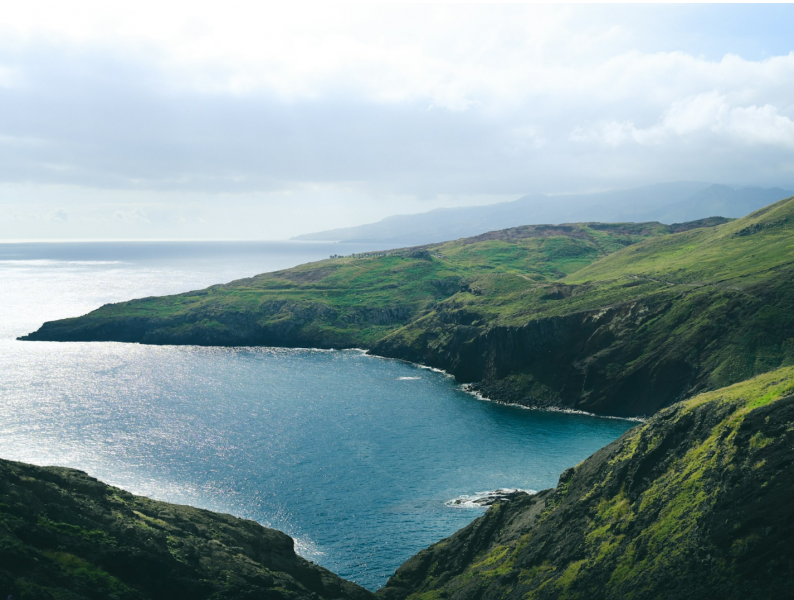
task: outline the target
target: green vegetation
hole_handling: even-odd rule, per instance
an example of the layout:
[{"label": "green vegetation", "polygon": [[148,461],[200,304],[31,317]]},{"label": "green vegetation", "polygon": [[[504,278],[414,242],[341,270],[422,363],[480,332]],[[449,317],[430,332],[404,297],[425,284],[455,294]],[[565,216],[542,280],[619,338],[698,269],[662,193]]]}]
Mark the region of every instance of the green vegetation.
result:
[{"label": "green vegetation", "polygon": [[109,340],[168,344],[364,347],[374,352],[443,368],[490,398],[529,405],[560,406],[623,416],[645,415],[700,391],[717,388],[794,361],[794,235],[794,201],[787,199],[737,221],[714,219],[675,226],[657,224],[591,224],[521,227],[441,244],[327,260],[185,294],[107,305],[83,317],[48,323],[25,339],[58,340]]},{"label": "green vegetation", "polygon": [[83,317],[50,323],[28,339],[111,340],[162,343],[305,345],[320,347],[367,347],[449,298],[489,290],[506,296],[535,287],[540,283],[559,279],[619,249],[652,236],[668,235],[675,229],[658,223],[605,225],[529,226],[436,245],[326,260],[184,294],[108,305]]},{"label": "green vegetation", "polygon": [[[671,240],[730,225],[727,219],[716,218],[680,225],[644,224],[586,224],[520,227],[440,244],[326,260],[184,294],[107,305],[83,317],[47,323],[23,340],[120,341],[161,344],[248,345],[337,348],[363,347],[379,354],[412,360],[448,370],[464,382],[478,382],[480,392],[494,399],[531,405],[559,405],[622,415],[646,414],[681,397],[693,385],[679,376],[673,389],[632,395],[639,399],[626,406],[613,402],[622,376],[632,376],[644,361],[626,361],[619,357],[595,365],[601,372],[589,378],[597,387],[596,393],[581,385],[581,365],[594,363],[585,356],[572,355],[567,349],[586,346],[607,357],[590,339],[597,319],[586,311],[670,289],[657,282],[630,277],[628,283],[609,280],[582,283],[574,277],[610,257],[655,240]],[[641,308],[622,320],[631,325],[659,312]],[[771,353],[763,367],[778,366],[780,349]],[[545,319],[567,317],[571,322],[561,326]],[[599,384],[606,374],[615,382],[610,389]],[[615,311],[600,321],[614,321]],[[602,342],[617,337],[597,335]],[[679,321],[687,315],[672,316]]]},{"label": "green vegetation", "polygon": [[0,597],[21,600],[57,600],[110,599],[129,600],[189,598],[193,600],[255,598],[320,600],[324,598],[366,600],[372,594],[295,555],[291,538],[282,533],[245,520],[188,507],[153,501],[101,483],[81,472],[62,468],[42,468],[0,459]]},{"label": "green vegetation", "polygon": [[401,567],[379,594],[387,600],[417,599],[422,597],[504,599],[782,598],[791,596],[794,550],[790,500],[794,491],[794,481],[789,474],[794,441],[794,368],[784,368],[748,381],[701,395],[667,409],[564,474],[558,487],[532,496],[522,495],[493,507],[487,514],[453,536],[419,553]]},{"label": "green vegetation", "polygon": [[[327,260],[181,295],[144,299],[106,306],[82,317],[47,323],[26,340],[111,340],[148,343],[354,347],[444,368],[494,399],[531,405],[562,406],[624,416],[656,413],[654,417],[561,476],[557,488],[531,496],[517,492],[455,535],[419,553],[400,568],[380,594],[386,600],[791,598],[794,549],[792,454],[794,448],[794,197],[732,222],[721,219],[669,227],[658,224],[589,224],[521,227],[441,244]],[[0,462],[0,582],[22,598],[171,597],[177,587],[190,597],[241,598],[258,585],[271,597],[361,597],[368,594],[295,557],[288,537],[234,518],[140,499],[70,471]]]},{"label": "green vegetation", "polygon": [[464,381],[478,382],[475,388],[487,396],[506,401],[539,406],[563,406],[619,416],[647,415],[698,392],[721,387],[794,362],[794,198],[777,203],[741,219],[714,227],[692,229],[672,235],[653,237],[610,254],[556,281],[510,290],[503,280],[484,281],[435,305],[432,310],[376,343],[374,352],[444,367]]},{"label": "green vegetation", "polygon": [[303,347],[363,347],[373,352],[445,369],[489,398],[532,406],[559,406],[618,416],[647,415],[695,393],[724,386],[794,362],[794,200],[789,198],[736,221],[716,218],[674,226],[658,224],[588,224],[520,227],[440,244],[326,260],[180,295],[110,304],[82,317],[47,323],[24,339],[73,341],[108,340],[161,344],[264,345]]}]

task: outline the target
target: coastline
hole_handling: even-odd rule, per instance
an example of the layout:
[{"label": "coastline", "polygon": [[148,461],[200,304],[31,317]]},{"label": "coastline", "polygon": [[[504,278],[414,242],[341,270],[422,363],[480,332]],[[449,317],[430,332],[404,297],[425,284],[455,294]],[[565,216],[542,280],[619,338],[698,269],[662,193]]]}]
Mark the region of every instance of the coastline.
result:
[{"label": "coastline", "polygon": [[443,369],[414,362],[407,359],[390,357],[373,353],[368,350],[360,348],[352,348],[343,350],[355,350],[367,355],[382,359],[400,361],[420,369],[427,370],[441,374],[456,381],[457,388],[480,401],[488,402],[521,409],[543,412],[551,412],[585,416],[606,419],[628,421],[638,423],[644,423],[652,417],[647,416],[627,417],[600,414],[581,410],[561,407],[538,405],[528,405],[491,398],[484,395],[478,391],[470,388],[478,382],[466,383],[457,383],[457,379],[454,375]]}]

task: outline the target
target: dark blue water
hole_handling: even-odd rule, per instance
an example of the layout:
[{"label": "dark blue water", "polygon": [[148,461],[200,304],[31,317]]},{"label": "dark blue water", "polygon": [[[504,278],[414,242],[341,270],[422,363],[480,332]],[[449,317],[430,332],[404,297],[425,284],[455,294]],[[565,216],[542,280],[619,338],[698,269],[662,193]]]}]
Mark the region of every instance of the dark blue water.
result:
[{"label": "dark blue water", "polygon": [[143,295],[169,293],[284,266],[340,252],[338,246],[281,245],[193,249],[143,247],[134,249],[98,244],[91,248],[0,245],[1,302],[8,308],[0,318],[0,456],[37,463],[74,466],[131,491],[244,516],[290,533],[302,555],[374,590],[409,556],[470,522],[482,509],[447,506],[451,499],[505,487],[537,490],[554,485],[560,472],[619,436],[632,422],[525,410],[478,401],[441,373],[352,351],[154,347],[118,344],[17,343],[13,337],[38,326],[43,320],[80,313],[108,301]]}]

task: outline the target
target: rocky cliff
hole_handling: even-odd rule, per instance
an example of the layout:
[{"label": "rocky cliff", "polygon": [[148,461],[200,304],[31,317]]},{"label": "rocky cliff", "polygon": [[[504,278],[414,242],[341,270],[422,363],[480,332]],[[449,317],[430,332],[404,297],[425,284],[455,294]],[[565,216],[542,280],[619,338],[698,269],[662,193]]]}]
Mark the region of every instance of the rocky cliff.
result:
[{"label": "rocky cliff", "polygon": [[74,469],[32,466],[0,459],[0,596],[22,600],[82,600],[86,599],[153,600],[247,599],[369,600],[373,594],[296,555],[291,537],[248,520],[189,507],[154,501],[106,485]]},{"label": "rocky cliff", "polygon": [[561,475],[558,487],[531,496],[521,493],[499,503],[465,529],[419,553],[401,567],[378,594],[385,600],[632,599],[761,599],[794,597],[794,479],[794,369],[787,368],[676,404]]}]

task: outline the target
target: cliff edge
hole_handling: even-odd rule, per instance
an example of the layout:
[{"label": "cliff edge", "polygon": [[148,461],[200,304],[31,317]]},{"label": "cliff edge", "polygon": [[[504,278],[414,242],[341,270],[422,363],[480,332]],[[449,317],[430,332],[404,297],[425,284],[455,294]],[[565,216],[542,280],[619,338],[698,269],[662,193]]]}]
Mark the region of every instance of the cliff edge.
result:
[{"label": "cliff edge", "polygon": [[673,405],[560,476],[558,487],[532,495],[521,494],[497,504],[470,525],[407,561],[378,593],[383,600],[671,599],[761,599],[794,597],[794,475],[794,368],[786,368]]},{"label": "cliff edge", "polygon": [[130,600],[222,599],[235,600],[261,598],[277,600],[371,600],[373,594],[296,555],[291,537],[248,520],[190,507],[154,501],[102,483],[82,472],[67,468],[34,466],[0,459],[0,596],[22,600],[64,600],[107,599]]}]

